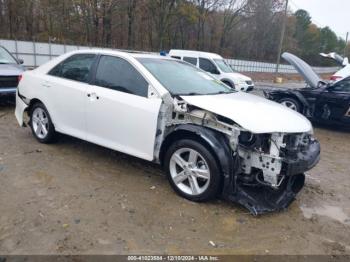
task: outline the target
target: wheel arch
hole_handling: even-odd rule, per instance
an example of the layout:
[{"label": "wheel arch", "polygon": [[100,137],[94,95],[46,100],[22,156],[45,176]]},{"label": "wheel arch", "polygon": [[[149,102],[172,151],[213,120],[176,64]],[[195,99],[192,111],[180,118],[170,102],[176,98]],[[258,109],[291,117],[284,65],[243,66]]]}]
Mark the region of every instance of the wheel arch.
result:
[{"label": "wheel arch", "polygon": [[229,84],[231,88],[235,88],[235,84],[233,80],[225,78],[222,78],[224,79],[219,80],[226,84],[227,82]]},{"label": "wheel arch", "polygon": [[37,98],[34,98],[30,99],[28,106],[26,109],[26,111],[29,117],[33,106],[37,103],[40,103],[44,105],[50,116],[52,123],[53,124],[55,128],[57,128],[55,119],[51,111],[47,106],[41,99]]},{"label": "wheel arch", "polygon": [[164,159],[167,149],[176,141],[183,139],[192,139],[201,143],[211,152],[219,165],[220,170],[224,176],[228,176],[231,172],[232,174],[233,166],[232,150],[229,146],[229,142],[227,138],[222,134],[216,131],[200,126],[189,124],[184,124],[172,128],[168,133],[162,143],[160,150],[159,156],[159,160],[162,166],[164,163]]},{"label": "wheel arch", "polygon": [[310,105],[303,95],[300,92],[296,91],[289,91],[287,92],[282,92],[284,93],[278,92],[272,92],[271,94],[275,101],[279,102],[281,100],[285,98],[290,98],[294,99],[298,102],[300,103],[301,108],[304,113],[310,108]]},{"label": "wheel arch", "polygon": [[28,115],[29,115],[31,111],[33,106],[37,103],[41,103],[42,104],[46,107],[44,103],[39,99],[38,98],[34,98],[30,100],[28,106],[26,110]]}]

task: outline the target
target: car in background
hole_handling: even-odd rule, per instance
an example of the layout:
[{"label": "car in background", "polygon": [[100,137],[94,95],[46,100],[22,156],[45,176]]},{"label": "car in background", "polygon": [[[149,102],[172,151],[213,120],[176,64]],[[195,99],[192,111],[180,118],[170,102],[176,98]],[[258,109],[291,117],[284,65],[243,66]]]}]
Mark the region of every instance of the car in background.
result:
[{"label": "car in background", "polygon": [[238,91],[242,91],[249,92],[254,89],[254,84],[251,78],[239,73],[234,71],[226,62],[220,55],[212,53],[195,51],[183,50],[176,50],[172,49],[174,50],[170,50],[169,55],[173,58],[181,60],[189,63],[209,73],[216,78],[223,82],[230,87]]},{"label": "car in background", "polygon": [[273,88],[264,90],[265,97],[271,100],[278,102],[287,107],[303,114],[312,120],[316,122],[346,126],[350,126],[350,76],[336,82],[331,82],[327,83],[320,78],[306,62],[292,54],[288,53],[284,53],[282,56],[286,61],[293,65],[296,69],[304,78],[307,84],[305,88],[288,89],[286,88]]},{"label": "car in background", "polygon": [[342,68],[330,77],[330,83],[335,83],[340,81],[348,77],[350,77],[350,66],[348,58],[345,58],[334,52],[326,54],[324,53],[319,54],[323,57],[331,59],[335,61],[338,65],[342,67]]},{"label": "car in background", "polygon": [[57,132],[73,136],[118,151],[161,164],[167,173],[170,184],[179,195],[190,200],[200,202],[219,197],[243,205],[255,215],[287,208],[304,185],[305,178],[304,173],[315,166],[319,160],[320,152],[320,144],[312,135],[313,131],[310,121],[300,114],[264,98],[233,90],[207,73],[185,62],[168,57],[106,50],[91,49],[75,51],[56,58],[34,70],[24,72],[17,90],[15,115],[20,125],[25,125],[24,112],[29,113],[29,125],[35,138],[42,143],[52,143]]},{"label": "car in background", "polygon": [[23,60],[19,59],[17,60],[8,50],[1,46],[0,47],[0,96],[3,95],[14,95],[16,92],[16,90],[20,76],[24,71],[24,67],[20,64],[23,64]]}]

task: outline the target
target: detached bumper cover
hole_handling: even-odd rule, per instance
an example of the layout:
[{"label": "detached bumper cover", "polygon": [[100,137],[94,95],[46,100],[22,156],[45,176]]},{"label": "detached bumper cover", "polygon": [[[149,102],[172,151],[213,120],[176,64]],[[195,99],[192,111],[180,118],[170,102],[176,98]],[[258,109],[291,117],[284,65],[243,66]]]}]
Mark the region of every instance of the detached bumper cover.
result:
[{"label": "detached bumper cover", "polygon": [[25,124],[23,120],[24,111],[28,108],[28,105],[22,100],[17,91],[16,96],[16,104],[15,115],[18,122],[20,126],[25,126]]},{"label": "detached bumper cover", "polygon": [[[229,177],[225,177],[223,194],[223,198],[236,203],[240,204],[249,210],[254,215],[259,215],[264,213],[285,210],[294,201],[296,196],[304,186],[305,180],[304,172],[305,172],[313,168],[318,162],[320,158],[320,146],[319,142],[315,140],[310,145],[307,151],[301,151],[298,155],[298,159],[294,160],[287,160],[285,163],[283,172],[284,176],[284,180],[277,190],[270,187],[261,185],[255,186],[248,186],[240,183],[237,178],[239,174],[234,174]],[[233,164],[233,170],[240,170],[239,160],[236,159]]]}]

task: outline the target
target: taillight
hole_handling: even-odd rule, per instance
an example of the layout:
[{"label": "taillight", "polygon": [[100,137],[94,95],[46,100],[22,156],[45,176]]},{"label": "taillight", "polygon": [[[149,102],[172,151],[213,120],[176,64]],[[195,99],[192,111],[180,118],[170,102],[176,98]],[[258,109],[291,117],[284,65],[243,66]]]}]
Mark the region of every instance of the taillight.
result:
[{"label": "taillight", "polygon": [[22,75],[19,75],[18,77],[18,81],[19,83],[22,79],[23,78]]},{"label": "taillight", "polygon": [[332,81],[336,81],[342,78],[341,76],[331,76],[330,79]]}]

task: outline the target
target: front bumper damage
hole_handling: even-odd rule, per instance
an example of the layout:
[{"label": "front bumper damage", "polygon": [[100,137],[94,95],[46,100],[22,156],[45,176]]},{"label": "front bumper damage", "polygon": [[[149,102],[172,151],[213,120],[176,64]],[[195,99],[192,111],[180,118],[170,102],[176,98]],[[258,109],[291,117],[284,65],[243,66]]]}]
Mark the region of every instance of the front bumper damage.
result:
[{"label": "front bumper damage", "polygon": [[312,129],[306,133],[262,133],[254,134],[241,127],[232,120],[188,104],[181,100],[175,100],[174,107],[163,107],[159,129],[164,131],[157,137],[156,150],[156,156],[163,155],[163,140],[167,141],[167,137],[174,132],[186,131],[200,137],[211,149],[216,156],[221,169],[221,173],[223,177],[223,184],[221,198],[242,205],[254,215],[283,210],[289,206],[303,187],[305,182],[305,177],[304,173],[314,167],[320,159],[320,143],[312,137]]},{"label": "front bumper damage", "polygon": [[310,144],[308,148],[296,154],[293,159],[292,157],[284,159],[282,165],[282,170],[284,179],[277,188],[275,188],[265,185],[249,185],[242,183],[239,179],[241,167],[241,162],[237,156],[232,163],[232,176],[226,176],[224,182],[224,189],[222,195],[224,199],[240,204],[249,210],[254,215],[260,215],[268,212],[281,211],[285,209],[294,201],[296,196],[304,186],[305,180],[305,172],[313,168],[318,162],[320,158],[320,145],[318,141],[314,140]]}]

